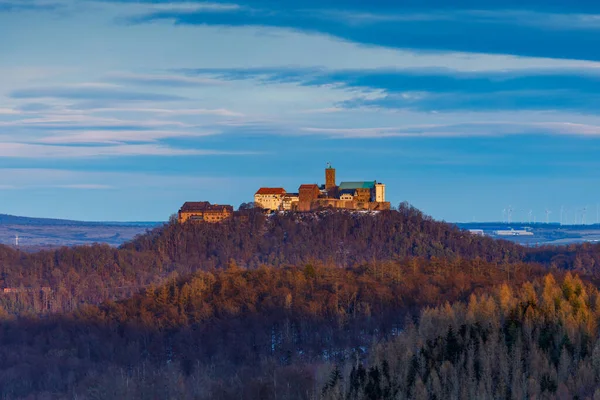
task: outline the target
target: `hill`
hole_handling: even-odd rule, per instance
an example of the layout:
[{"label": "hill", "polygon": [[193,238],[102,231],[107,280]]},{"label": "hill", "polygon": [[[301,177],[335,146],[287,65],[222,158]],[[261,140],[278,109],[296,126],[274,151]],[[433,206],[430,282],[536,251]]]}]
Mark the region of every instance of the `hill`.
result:
[{"label": "hill", "polygon": [[150,251],[173,263],[202,263],[203,267],[218,268],[226,266],[232,261],[243,267],[253,268],[262,264],[273,265],[298,264],[316,262],[344,267],[357,265],[375,260],[392,260],[406,257],[477,258],[488,261],[505,262],[521,260],[525,255],[526,249],[510,242],[473,235],[450,224],[435,221],[409,205],[402,204],[397,211],[385,211],[373,213],[342,211],[325,211],[313,213],[282,213],[267,217],[256,211],[251,212],[244,218],[236,218],[224,224],[168,224],[121,247],[134,251]]},{"label": "hill", "polygon": [[[19,398],[52,393],[60,398],[114,398],[251,399],[314,399],[329,377],[329,363],[342,363],[349,359],[364,359],[366,350],[373,342],[395,335],[405,322],[406,316],[415,315],[424,307],[441,305],[446,301],[467,300],[472,293],[484,295],[504,280],[505,272],[492,264],[464,260],[444,266],[421,258],[407,262],[392,262],[347,269],[308,266],[280,268],[266,267],[250,270],[235,268],[199,273],[158,286],[152,286],[126,300],[82,307],[76,312],[44,318],[24,318],[4,321],[0,333],[0,392],[4,398]],[[529,278],[542,275],[542,270],[528,265],[514,265],[510,285],[519,285]]]},{"label": "hill", "polygon": [[[600,246],[590,244],[528,249],[509,242],[472,235],[452,225],[435,221],[406,204],[397,210],[374,213],[335,211],[308,213],[282,213],[268,217],[253,209],[220,224],[170,223],[148,232],[117,248],[99,244],[28,253],[0,245],[0,284],[10,290],[0,295],[0,389],[3,398],[100,398],[279,399],[315,399],[324,398],[378,399],[390,391],[425,398],[441,390],[452,399],[452,380],[464,387],[486,375],[484,370],[474,373],[461,362],[468,360],[479,366],[469,349],[481,348],[499,360],[498,352],[520,348],[530,364],[542,359],[556,364],[521,369],[532,378],[531,389],[551,399],[555,393],[571,393],[578,384],[575,373],[588,365],[598,322],[600,297],[590,282],[596,279],[600,257]],[[416,358],[402,361],[412,369],[392,364],[394,351],[409,342]],[[511,392],[487,390],[492,381],[499,389],[507,380],[494,375],[482,383],[481,395],[510,397]],[[424,368],[446,377],[442,384],[423,372]],[[582,279],[564,274],[564,269],[581,271]],[[586,397],[597,380],[590,378],[584,386]],[[554,305],[554,311],[536,308],[536,304]],[[564,364],[563,357],[577,359],[576,363]],[[505,360],[515,363],[518,355]],[[531,325],[527,315],[536,316]]]},{"label": "hill", "polygon": [[[328,211],[318,213],[300,214],[289,213],[268,217],[254,211],[221,224],[180,224],[173,222],[154,229],[117,249],[104,245],[78,246],[28,254],[0,248],[0,286],[12,288],[63,287],[63,292],[54,292],[49,308],[53,312],[73,311],[79,304],[98,304],[104,300],[124,298],[133,294],[149,284],[159,284],[175,276],[184,276],[197,271],[227,268],[233,266],[252,269],[262,266],[280,267],[313,265],[349,268],[391,261],[400,261],[415,257],[438,260],[441,268],[449,263],[466,259],[499,264],[498,269],[511,262],[518,262],[525,257],[525,249],[515,244],[472,235],[451,225],[434,221],[412,207],[402,206],[399,210],[372,214]],[[41,312],[41,304],[31,301],[6,305],[8,312]]]},{"label": "hill", "polygon": [[17,216],[4,214],[0,214],[0,224],[7,225],[36,225],[57,226],[80,225],[85,223],[77,221],[57,219],[41,218],[37,218]]},{"label": "hill", "polygon": [[144,226],[151,227],[159,224],[162,222],[139,222],[131,221],[127,222],[105,221],[82,221],[62,219],[40,218],[17,216],[5,214],[0,214],[0,225],[15,225],[38,226]]}]

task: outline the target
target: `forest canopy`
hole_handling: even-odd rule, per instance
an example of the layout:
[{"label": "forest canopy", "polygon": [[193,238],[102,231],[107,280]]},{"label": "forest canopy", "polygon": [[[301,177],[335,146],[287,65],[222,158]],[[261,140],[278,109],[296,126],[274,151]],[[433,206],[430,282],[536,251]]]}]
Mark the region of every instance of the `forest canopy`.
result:
[{"label": "forest canopy", "polygon": [[[560,247],[525,248],[510,242],[476,236],[445,223],[435,221],[405,203],[396,210],[374,213],[323,211],[312,213],[283,213],[267,216],[251,208],[220,224],[168,223],[116,249],[103,244],[27,253],[0,245],[0,369],[0,392],[3,398],[129,398],[252,399],[507,398],[600,397],[592,387],[600,383],[594,362],[600,301],[595,284],[599,274],[600,246],[587,244]],[[490,371],[490,360],[501,360],[499,372]]]}]

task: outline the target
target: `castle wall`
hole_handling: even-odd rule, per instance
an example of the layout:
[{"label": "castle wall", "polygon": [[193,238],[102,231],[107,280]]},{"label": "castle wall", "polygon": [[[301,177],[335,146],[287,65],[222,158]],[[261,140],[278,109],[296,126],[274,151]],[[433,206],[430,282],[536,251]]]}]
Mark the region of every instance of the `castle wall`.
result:
[{"label": "castle wall", "polygon": [[391,209],[391,204],[388,202],[377,202],[349,200],[333,199],[316,199],[309,206],[305,205],[305,209],[299,209],[299,211],[309,211],[322,208],[346,209],[351,210],[370,210],[374,211],[387,210]]},{"label": "castle wall", "polygon": [[179,212],[178,219],[179,223],[184,223],[190,220],[195,220],[204,222],[215,223],[231,217],[232,213],[225,211],[193,211],[189,212]]}]

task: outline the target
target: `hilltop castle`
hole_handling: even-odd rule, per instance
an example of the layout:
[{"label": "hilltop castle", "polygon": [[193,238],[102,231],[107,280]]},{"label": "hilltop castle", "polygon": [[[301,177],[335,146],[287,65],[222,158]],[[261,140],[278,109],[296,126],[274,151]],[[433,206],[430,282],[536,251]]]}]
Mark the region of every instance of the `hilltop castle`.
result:
[{"label": "hilltop castle", "polygon": [[[325,170],[325,184],[320,186],[316,184],[301,184],[296,192],[291,193],[280,187],[262,187],[254,195],[254,204],[268,212],[279,211],[297,211],[304,212],[326,208],[357,210],[390,210],[390,203],[385,200],[385,184],[375,181],[357,181],[336,183],[336,171],[329,163]],[[201,202],[186,202],[178,212],[178,223],[184,223],[188,221],[199,222],[217,223],[228,219],[234,215],[233,207],[229,205],[218,205],[203,201]]]},{"label": "hilltop castle", "polygon": [[320,186],[316,184],[301,184],[297,193],[288,193],[283,187],[273,188],[262,187],[254,194],[254,201],[257,206],[269,211],[287,210],[294,211],[309,211],[321,208],[328,208],[358,210],[390,210],[390,203],[385,201],[385,185],[376,181],[365,181],[343,182],[336,184],[336,171],[329,163],[325,170],[325,184]]}]

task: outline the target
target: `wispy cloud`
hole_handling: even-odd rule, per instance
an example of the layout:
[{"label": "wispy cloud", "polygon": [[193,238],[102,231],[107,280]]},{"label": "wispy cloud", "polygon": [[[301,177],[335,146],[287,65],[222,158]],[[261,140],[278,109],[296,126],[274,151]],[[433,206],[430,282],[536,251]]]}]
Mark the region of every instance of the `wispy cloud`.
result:
[{"label": "wispy cloud", "polygon": [[326,107],[328,108],[311,109],[298,111],[298,113],[303,114],[325,114],[336,113],[344,111],[345,109],[341,107]]},{"label": "wispy cloud", "polygon": [[591,30],[600,29],[600,14],[593,13],[589,14],[572,12],[566,13],[535,11],[528,9],[487,9],[483,6],[477,9],[444,9],[438,10],[430,9],[426,11],[420,10],[405,10],[401,12],[384,13],[375,11],[367,12],[340,10],[329,10],[319,11],[317,15],[353,26],[367,25],[390,22],[422,22],[449,21],[458,22],[466,20],[483,24],[496,24],[499,28],[512,25],[530,26],[540,28],[558,30]]},{"label": "wispy cloud", "polygon": [[[164,12],[168,11],[173,12],[187,13],[208,12],[229,12],[241,9],[240,5],[234,3],[222,2],[192,1],[173,1],[159,2],[141,1],[136,4],[140,11],[151,12]],[[119,3],[119,1],[114,1],[114,3]],[[111,2],[110,0],[106,2]]]},{"label": "wispy cloud", "polygon": [[87,131],[83,130],[72,134],[55,134],[41,138],[36,142],[46,144],[112,144],[135,143],[145,143],[156,142],[170,138],[197,137],[213,135],[217,133],[213,131],[199,130],[195,132],[177,131],[148,130],[134,131],[130,130],[126,131],[111,130],[107,131]]},{"label": "wispy cloud", "polygon": [[515,123],[500,121],[475,122],[454,124],[433,124],[411,125],[396,127],[350,128],[320,128],[312,127],[302,128],[301,131],[310,134],[316,134],[334,138],[363,138],[368,139],[398,137],[423,137],[428,138],[501,136],[512,135],[549,135],[590,136],[600,137],[600,125],[596,125],[562,122],[545,122]]},{"label": "wispy cloud", "polygon": [[242,7],[226,13],[216,13],[181,11],[174,9],[152,11],[143,16],[134,16],[131,22],[140,23],[160,20],[171,21],[177,24],[225,26],[235,27],[252,26],[295,29],[303,32],[330,35],[354,42],[393,48],[473,52],[570,59],[600,60],[600,56],[588,50],[600,46],[600,38],[592,33],[598,29],[599,7],[586,2],[586,6],[566,5],[559,7],[538,2],[528,8],[528,2],[489,2],[478,4],[477,9],[469,8],[472,3],[462,2],[444,3],[438,0],[423,0],[417,5],[413,2],[370,1],[359,5],[357,1],[330,1],[326,2],[308,1],[300,3],[295,1],[275,2],[260,0],[243,0],[237,3]]},{"label": "wispy cloud", "polygon": [[68,189],[91,190],[100,190],[115,189],[115,187],[110,185],[96,184],[66,184],[64,185],[55,185],[52,187]]},{"label": "wispy cloud", "polygon": [[10,97],[14,99],[28,99],[51,98],[73,100],[89,100],[93,101],[98,100],[104,101],[108,100],[117,102],[122,101],[126,102],[131,101],[178,101],[185,100],[185,97],[167,94],[126,90],[115,86],[93,85],[76,85],[74,86],[60,86],[38,87],[27,88],[16,90],[10,93]]},{"label": "wispy cloud", "polygon": [[0,144],[0,157],[7,158],[76,158],[99,157],[147,156],[213,156],[242,155],[255,154],[251,152],[244,152],[213,150],[174,148],[165,145],[143,144],[125,144],[110,146],[72,146],[48,145],[21,143],[4,142]]},{"label": "wispy cloud", "polygon": [[117,108],[103,107],[98,107],[96,108],[92,107],[87,109],[88,111],[97,113],[100,112],[125,113],[146,113],[173,116],[182,116],[186,115],[191,116],[195,116],[208,115],[224,117],[243,117],[245,114],[225,109],[203,109],[199,108],[195,109],[191,108],[190,109],[184,108],[169,109],[163,108],[141,108],[121,107]]},{"label": "wispy cloud", "polygon": [[[179,110],[146,108],[101,108],[82,111],[65,108],[49,108],[41,107],[41,111],[22,111],[16,114],[16,118],[0,122],[0,129],[4,128],[6,134],[0,137],[0,141],[11,142],[46,144],[81,144],[85,143],[112,144],[160,142],[168,138],[199,137],[220,134],[215,121],[222,119],[239,118],[240,114],[223,109],[212,110],[202,109],[185,109]],[[182,117],[198,120],[207,120],[200,123],[178,121]],[[152,114],[149,118],[142,114]]]},{"label": "wispy cloud", "polygon": [[104,79],[105,81],[135,85],[150,86],[160,86],[186,88],[197,86],[205,86],[222,85],[227,83],[216,79],[194,77],[171,74],[145,74],[123,73],[110,73]]},{"label": "wispy cloud", "polygon": [[579,70],[567,69],[541,70],[537,69],[496,72],[462,72],[446,69],[415,70],[390,68],[333,70],[323,68],[289,67],[280,68],[212,69],[182,70],[186,74],[208,75],[230,80],[252,80],[265,84],[280,84],[291,83],[303,86],[315,86],[358,91],[359,95],[341,102],[332,108],[346,108],[369,107],[388,109],[407,109],[444,112],[459,110],[498,110],[529,109],[534,110],[553,109],[595,113],[600,105],[600,69]]},{"label": "wispy cloud", "polygon": [[339,106],[349,108],[358,108],[365,107],[377,109],[402,109],[433,112],[480,111],[519,110],[552,110],[563,111],[567,110],[579,112],[594,113],[600,105],[600,96],[596,94],[587,94],[568,91],[522,91],[475,93],[449,93],[411,92],[399,94],[395,93],[371,98],[361,96],[339,103]]},{"label": "wispy cloud", "polygon": [[37,102],[32,102],[30,103],[21,104],[15,107],[16,111],[17,109],[19,113],[36,113],[48,111],[58,108],[56,106],[48,104]]},{"label": "wispy cloud", "polygon": [[380,138],[404,136],[413,136],[414,134],[403,132],[401,128],[385,127],[361,128],[320,128],[308,127],[306,128],[301,128],[301,132],[304,132],[308,134],[320,134],[328,137],[341,138]]},{"label": "wispy cloud", "polygon": [[65,3],[64,1],[46,0],[0,0],[0,12],[7,12],[30,11],[52,11],[60,9],[64,7]]}]

